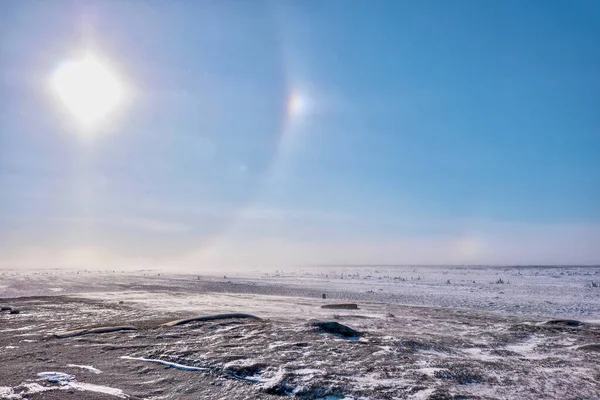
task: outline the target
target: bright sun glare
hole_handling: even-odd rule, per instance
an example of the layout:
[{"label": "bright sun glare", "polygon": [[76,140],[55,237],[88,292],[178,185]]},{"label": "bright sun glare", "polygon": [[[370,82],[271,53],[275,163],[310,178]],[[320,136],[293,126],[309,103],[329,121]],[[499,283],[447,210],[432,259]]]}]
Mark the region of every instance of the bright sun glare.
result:
[{"label": "bright sun glare", "polygon": [[54,73],[51,80],[52,86],[58,97],[66,107],[84,127],[90,129],[95,127],[111,113],[121,102],[123,98],[123,90],[122,86],[114,74],[93,55],[89,54],[82,58],[63,63]]}]

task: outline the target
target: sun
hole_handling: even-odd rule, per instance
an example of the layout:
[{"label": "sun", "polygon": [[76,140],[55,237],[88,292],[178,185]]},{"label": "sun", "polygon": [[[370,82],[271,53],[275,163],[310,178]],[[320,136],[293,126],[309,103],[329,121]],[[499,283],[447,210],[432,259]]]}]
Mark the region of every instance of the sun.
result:
[{"label": "sun", "polygon": [[66,108],[78,121],[83,127],[89,129],[97,127],[102,122],[123,102],[123,87],[114,73],[96,57],[91,54],[87,54],[82,58],[65,62],[58,67],[51,77],[51,85],[58,98]]}]

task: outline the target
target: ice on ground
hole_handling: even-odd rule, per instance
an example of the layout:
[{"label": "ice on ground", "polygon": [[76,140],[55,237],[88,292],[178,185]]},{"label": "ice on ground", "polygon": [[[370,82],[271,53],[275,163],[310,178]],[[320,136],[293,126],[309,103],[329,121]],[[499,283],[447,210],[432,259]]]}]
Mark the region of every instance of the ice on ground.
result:
[{"label": "ice on ground", "polygon": [[36,375],[41,378],[46,380],[51,383],[57,383],[55,384],[65,385],[70,382],[75,380],[75,376],[64,373],[58,372],[41,372]]}]

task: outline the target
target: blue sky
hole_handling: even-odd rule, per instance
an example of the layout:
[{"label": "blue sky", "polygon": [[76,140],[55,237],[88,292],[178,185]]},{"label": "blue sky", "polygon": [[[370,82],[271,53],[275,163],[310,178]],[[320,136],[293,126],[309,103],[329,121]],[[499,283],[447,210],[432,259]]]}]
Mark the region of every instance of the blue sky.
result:
[{"label": "blue sky", "polygon": [[[314,1],[142,1],[8,1],[0,3],[0,251],[6,255],[2,265],[97,265],[210,267],[224,265],[271,265],[315,263],[600,263],[600,47],[600,7],[596,1]],[[113,121],[89,136],[77,130],[48,92],[48,80],[57,65],[87,50],[107,60],[133,94],[130,102]]]}]

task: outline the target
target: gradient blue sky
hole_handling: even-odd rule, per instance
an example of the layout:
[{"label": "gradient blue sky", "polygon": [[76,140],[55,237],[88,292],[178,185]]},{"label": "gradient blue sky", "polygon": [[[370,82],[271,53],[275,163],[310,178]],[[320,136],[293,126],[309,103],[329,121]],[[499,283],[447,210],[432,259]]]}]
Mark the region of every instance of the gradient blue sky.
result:
[{"label": "gradient blue sky", "polygon": [[[600,4],[596,1],[382,1],[340,0],[312,1],[4,1],[0,2],[0,249],[3,266],[158,266],[198,268],[326,263],[435,263],[461,264],[600,263]],[[132,92],[132,102],[111,123],[86,138],[59,109],[48,91],[48,79],[59,64],[87,50],[107,59]]]}]

